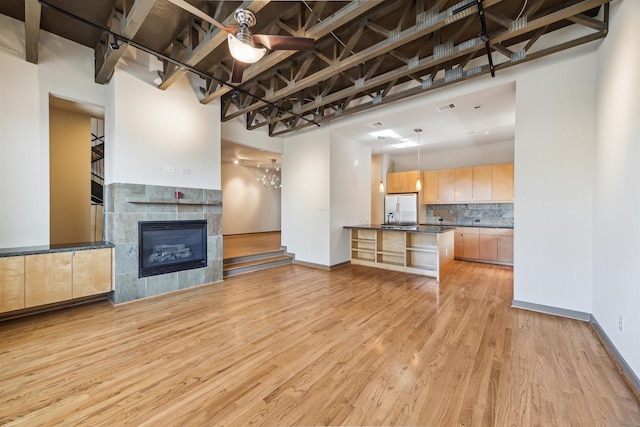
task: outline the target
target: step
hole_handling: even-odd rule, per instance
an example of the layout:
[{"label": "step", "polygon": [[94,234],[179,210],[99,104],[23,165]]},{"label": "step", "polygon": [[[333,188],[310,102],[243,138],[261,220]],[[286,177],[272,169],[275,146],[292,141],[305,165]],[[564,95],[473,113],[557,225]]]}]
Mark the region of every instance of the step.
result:
[{"label": "step", "polygon": [[260,254],[230,259],[223,261],[223,277],[228,277],[244,273],[261,270],[277,266],[289,264],[293,263],[293,256],[282,252],[276,252],[274,253]]}]

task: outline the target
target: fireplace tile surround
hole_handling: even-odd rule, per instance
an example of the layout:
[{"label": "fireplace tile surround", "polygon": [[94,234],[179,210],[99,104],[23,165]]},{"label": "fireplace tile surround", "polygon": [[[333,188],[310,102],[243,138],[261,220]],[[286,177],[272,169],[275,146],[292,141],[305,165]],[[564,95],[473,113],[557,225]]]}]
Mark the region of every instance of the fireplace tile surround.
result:
[{"label": "fireplace tile surround", "polygon": [[[113,183],[105,186],[105,238],[115,245],[114,270],[114,291],[111,297],[113,302],[117,304],[222,280],[222,191],[217,190],[135,184]],[[198,220],[207,219],[207,267],[181,271],[143,278],[138,278],[138,221]],[[173,195],[178,191],[184,195],[177,200]]]}]

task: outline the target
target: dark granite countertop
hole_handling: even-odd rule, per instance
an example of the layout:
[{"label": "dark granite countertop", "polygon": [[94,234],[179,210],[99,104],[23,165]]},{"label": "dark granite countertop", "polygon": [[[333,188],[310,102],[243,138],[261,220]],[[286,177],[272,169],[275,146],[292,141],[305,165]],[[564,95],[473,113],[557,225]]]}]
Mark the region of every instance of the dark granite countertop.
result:
[{"label": "dark granite countertop", "polygon": [[96,242],[86,242],[63,244],[46,245],[10,248],[0,248],[0,257],[4,257],[30,255],[51,253],[60,252],[65,252],[87,250],[93,249],[112,248],[116,245],[106,241],[98,241]]},{"label": "dark granite countertop", "polygon": [[359,225],[344,226],[344,228],[349,229],[366,229],[388,231],[401,231],[408,232],[431,233],[442,233],[455,230],[455,226],[440,226],[428,225],[406,226],[401,226],[378,224],[361,224]]}]

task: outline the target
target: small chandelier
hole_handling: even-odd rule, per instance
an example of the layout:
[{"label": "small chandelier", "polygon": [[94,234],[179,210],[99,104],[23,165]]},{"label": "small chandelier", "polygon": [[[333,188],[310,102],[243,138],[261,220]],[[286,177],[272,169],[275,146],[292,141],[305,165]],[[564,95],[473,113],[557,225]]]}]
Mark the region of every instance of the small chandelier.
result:
[{"label": "small chandelier", "polygon": [[271,159],[272,166],[271,169],[265,169],[265,173],[259,178],[256,180],[261,183],[265,188],[270,188],[277,189],[281,188],[281,181],[280,168],[275,166],[276,159]]}]

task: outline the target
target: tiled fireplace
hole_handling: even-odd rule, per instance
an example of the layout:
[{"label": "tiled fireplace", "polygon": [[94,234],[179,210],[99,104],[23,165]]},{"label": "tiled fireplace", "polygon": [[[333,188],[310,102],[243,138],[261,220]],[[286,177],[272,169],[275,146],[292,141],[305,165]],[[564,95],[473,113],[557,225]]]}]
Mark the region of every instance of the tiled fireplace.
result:
[{"label": "tiled fireplace", "polygon": [[[222,255],[221,190],[215,190],[131,184],[114,183],[105,186],[105,239],[115,244],[115,269],[114,290],[111,300],[116,304],[222,280]],[[207,267],[197,268],[140,278],[139,273],[138,235],[140,222],[155,221],[194,221],[207,220]],[[176,192],[181,192],[182,198],[175,198]]]}]

